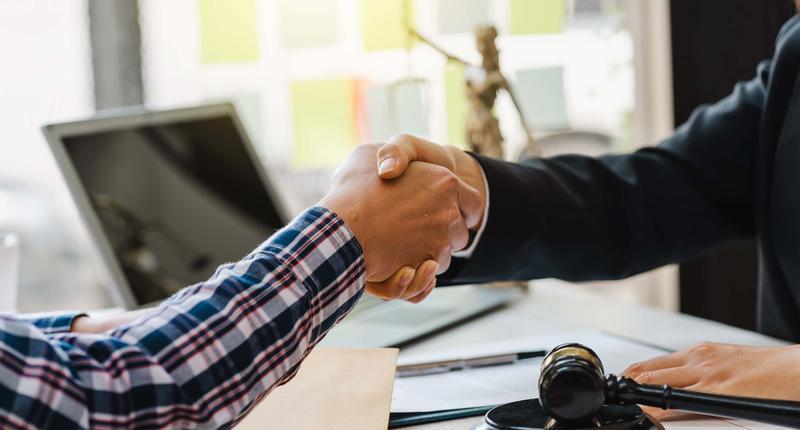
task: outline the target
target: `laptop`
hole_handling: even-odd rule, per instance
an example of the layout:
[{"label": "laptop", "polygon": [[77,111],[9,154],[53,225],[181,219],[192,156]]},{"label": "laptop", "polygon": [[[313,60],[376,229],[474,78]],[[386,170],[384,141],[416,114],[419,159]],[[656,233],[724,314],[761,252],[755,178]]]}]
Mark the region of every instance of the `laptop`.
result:
[{"label": "laptop", "polygon": [[[290,220],[284,204],[246,133],[231,103],[157,111],[136,107],[107,111],[87,120],[47,125],[42,128],[80,214],[101,257],[119,304],[129,309],[149,306],[165,299],[185,286],[207,280],[219,265],[242,258]],[[437,289],[425,303],[416,305],[365,298],[327,339],[329,346],[373,347],[398,345],[498,307],[518,296],[520,291],[466,286]]]}]

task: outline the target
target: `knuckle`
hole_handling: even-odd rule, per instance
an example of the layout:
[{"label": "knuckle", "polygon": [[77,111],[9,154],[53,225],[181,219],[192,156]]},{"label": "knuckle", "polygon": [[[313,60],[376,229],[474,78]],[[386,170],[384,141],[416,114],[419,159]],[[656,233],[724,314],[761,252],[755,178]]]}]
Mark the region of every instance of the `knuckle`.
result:
[{"label": "knuckle", "polygon": [[398,149],[396,144],[392,143],[388,143],[383,145],[378,149],[378,155],[381,156],[385,156],[394,154]]},{"label": "knuckle", "polygon": [[446,183],[446,182],[452,180],[456,182],[457,178],[447,167],[434,163],[426,167],[428,171],[432,177],[439,181]]},{"label": "knuckle", "polygon": [[446,221],[450,224],[454,224],[460,221],[461,217],[461,213],[459,207],[450,207],[445,210],[445,217]]},{"label": "knuckle", "polygon": [[640,383],[647,384],[656,383],[655,378],[653,372],[649,371],[640,374],[636,377],[635,378],[636,381]]},{"label": "knuckle", "polygon": [[628,367],[628,368],[625,372],[626,374],[631,375],[640,375],[643,371],[643,365],[641,362],[637,362]]},{"label": "knuckle", "polygon": [[451,188],[457,187],[459,183],[459,178],[454,174],[445,168],[441,168],[441,173],[443,177],[443,181],[445,185]]},{"label": "knuckle", "polygon": [[396,144],[411,143],[413,140],[413,136],[410,135],[405,133],[399,133],[401,134],[396,134],[394,135],[388,140],[389,144]]},{"label": "knuckle", "polygon": [[723,368],[716,368],[708,374],[708,381],[712,383],[717,384],[725,382],[731,379],[734,375],[730,368],[721,367]]},{"label": "knuckle", "polygon": [[694,355],[702,357],[709,355],[714,352],[715,348],[714,344],[707,342],[703,342],[695,345],[690,348],[690,353]]}]

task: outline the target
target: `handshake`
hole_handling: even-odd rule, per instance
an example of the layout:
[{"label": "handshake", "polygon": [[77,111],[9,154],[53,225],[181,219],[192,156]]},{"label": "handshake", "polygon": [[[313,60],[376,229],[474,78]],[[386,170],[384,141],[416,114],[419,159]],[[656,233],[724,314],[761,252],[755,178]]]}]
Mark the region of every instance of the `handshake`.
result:
[{"label": "handshake", "polygon": [[486,203],[486,193],[482,170],[474,158],[453,146],[441,146],[406,134],[391,138],[386,145],[365,144],[357,147],[334,174],[332,190],[317,204],[332,211],[342,218],[361,245],[366,264],[367,292],[382,299],[400,299],[415,303],[423,301],[436,285],[436,275],[445,272],[449,267],[452,253],[464,249],[469,243],[469,231],[477,229],[481,224]]}]

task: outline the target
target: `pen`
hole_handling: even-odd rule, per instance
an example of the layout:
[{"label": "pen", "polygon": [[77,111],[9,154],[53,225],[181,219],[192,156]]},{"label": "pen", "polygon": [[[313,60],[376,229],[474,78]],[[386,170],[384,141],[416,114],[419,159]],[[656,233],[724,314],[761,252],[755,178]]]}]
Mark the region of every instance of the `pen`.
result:
[{"label": "pen", "polygon": [[470,417],[482,416],[499,405],[488,406],[429,412],[415,413],[391,413],[388,428],[391,429],[406,427],[452,420]]},{"label": "pen", "polygon": [[520,360],[540,357],[544,357],[548,351],[541,350],[539,351],[533,351],[503,354],[464,359],[446,360],[424,363],[397,366],[397,377],[406,377],[428,375],[478,368],[512,364]]}]

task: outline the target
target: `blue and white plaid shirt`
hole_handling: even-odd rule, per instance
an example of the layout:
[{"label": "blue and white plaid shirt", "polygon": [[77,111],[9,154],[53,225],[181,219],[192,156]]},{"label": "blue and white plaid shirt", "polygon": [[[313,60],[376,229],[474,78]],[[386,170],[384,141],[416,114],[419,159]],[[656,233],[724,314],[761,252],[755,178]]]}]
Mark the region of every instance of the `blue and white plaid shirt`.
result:
[{"label": "blue and white plaid shirt", "polygon": [[11,429],[50,428],[55,429],[92,428],[230,428],[276,386],[293,377],[301,361],[336,322],[349,312],[361,296],[366,276],[361,246],[341,219],[327,209],[311,208],[239,262],[221,266],[208,281],[183,289],[148,315],[128,325],[101,335],[76,334],[68,332],[74,315],[37,319],[8,315],[0,315],[0,427]]}]

